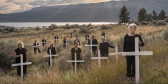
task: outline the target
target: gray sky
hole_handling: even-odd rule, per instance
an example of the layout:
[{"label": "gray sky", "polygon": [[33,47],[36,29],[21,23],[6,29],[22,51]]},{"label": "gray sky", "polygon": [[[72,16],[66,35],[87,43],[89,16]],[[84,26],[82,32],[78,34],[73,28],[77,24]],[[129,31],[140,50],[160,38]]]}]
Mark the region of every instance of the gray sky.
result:
[{"label": "gray sky", "polygon": [[[7,13],[21,12],[24,11],[29,10],[35,7],[46,6],[51,6],[62,5],[75,4],[90,3],[96,3],[100,2],[111,1],[111,0],[0,0],[0,13],[4,14]],[[121,1],[119,0],[112,0],[114,1]]]}]

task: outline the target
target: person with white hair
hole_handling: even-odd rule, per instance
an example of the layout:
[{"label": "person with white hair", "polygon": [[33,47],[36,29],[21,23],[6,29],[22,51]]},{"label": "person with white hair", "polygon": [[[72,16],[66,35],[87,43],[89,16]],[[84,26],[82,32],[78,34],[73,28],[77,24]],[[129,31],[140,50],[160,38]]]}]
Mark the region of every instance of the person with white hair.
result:
[{"label": "person with white hair", "polygon": [[[50,56],[50,50],[51,48],[51,55],[55,55],[56,53],[55,47],[53,47],[53,43],[51,41],[50,47],[49,46],[47,52]],[[50,67],[50,58],[49,56],[49,60],[48,63]],[[56,56],[52,57],[52,59],[56,58],[54,57]]]},{"label": "person with white hair", "polygon": [[112,46],[107,42],[105,42],[105,38],[103,37],[101,38],[102,42],[103,43],[100,43],[99,47],[101,56],[104,57],[108,57],[108,53],[109,47],[114,48],[116,47]]},{"label": "person with white hair", "polygon": [[[142,40],[141,36],[137,34],[136,33],[137,28],[136,24],[130,24],[128,27],[130,33],[125,35],[124,40],[123,52],[135,52],[135,37],[139,37],[139,45],[142,46],[144,46],[144,42]],[[134,81],[135,73],[135,56],[125,56],[127,61],[127,77],[129,77],[129,81],[130,80]],[[140,51],[140,46],[139,48]]]},{"label": "person with white hair", "polygon": [[[18,44],[18,48],[16,50],[15,48],[14,55],[15,59],[16,57],[16,61],[14,62],[19,63],[21,62],[20,57],[22,53],[23,55],[23,62],[28,62],[28,56],[27,51],[24,47],[24,46],[23,42],[19,42]],[[17,68],[17,75],[20,76],[21,76],[21,68],[19,65]],[[23,65],[23,71],[24,75],[26,75],[27,67],[27,65]]]},{"label": "person with white hair", "polygon": [[[98,45],[98,43],[96,39],[95,40],[94,35],[93,33],[91,37],[92,41],[92,45]],[[97,48],[97,46],[92,46],[92,50],[94,53],[95,55]],[[90,44],[90,40],[88,40],[88,44]]]}]

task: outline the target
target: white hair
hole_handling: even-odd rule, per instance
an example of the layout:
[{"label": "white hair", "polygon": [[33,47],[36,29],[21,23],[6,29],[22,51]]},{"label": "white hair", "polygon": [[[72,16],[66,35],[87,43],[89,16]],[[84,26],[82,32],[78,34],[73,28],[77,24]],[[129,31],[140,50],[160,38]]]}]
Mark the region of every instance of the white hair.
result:
[{"label": "white hair", "polygon": [[24,48],[24,46],[23,42],[18,42],[18,47],[19,49],[19,45],[22,44],[22,48]]},{"label": "white hair", "polygon": [[133,23],[129,25],[128,28],[129,30],[132,26],[136,27],[134,28],[137,29],[137,25]]}]

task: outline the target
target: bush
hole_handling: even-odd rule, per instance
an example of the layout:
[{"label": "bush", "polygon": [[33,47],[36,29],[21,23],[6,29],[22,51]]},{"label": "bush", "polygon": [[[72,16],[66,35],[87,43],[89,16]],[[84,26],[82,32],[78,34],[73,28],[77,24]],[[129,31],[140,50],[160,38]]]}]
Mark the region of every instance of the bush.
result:
[{"label": "bush", "polygon": [[139,23],[142,25],[148,25],[150,23],[147,21],[143,21]]},{"label": "bush", "polygon": [[154,19],[152,22],[153,25],[156,25],[157,23],[156,19],[155,21]]},{"label": "bush", "polygon": [[161,33],[161,37],[163,37],[167,42],[168,40],[168,27],[164,29]]},{"label": "bush", "polygon": [[164,22],[168,23],[168,18],[166,18],[165,17]]},{"label": "bush", "polygon": [[79,30],[79,33],[88,33],[91,32],[87,29],[83,27],[82,26]]},{"label": "bush", "polygon": [[57,25],[53,24],[51,24],[48,28],[48,30],[53,30],[58,28]]},{"label": "bush", "polygon": [[57,53],[58,53],[62,50],[63,46],[60,44],[59,43],[56,47]]},{"label": "bush", "polygon": [[40,30],[41,28],[37,26],[36,26],[35,30]]},{"label": "bush", "polygon": [[160,20],[158,21],[157,22],[157,26],[166,25],[166,22],[162,21],[164,20]]}]

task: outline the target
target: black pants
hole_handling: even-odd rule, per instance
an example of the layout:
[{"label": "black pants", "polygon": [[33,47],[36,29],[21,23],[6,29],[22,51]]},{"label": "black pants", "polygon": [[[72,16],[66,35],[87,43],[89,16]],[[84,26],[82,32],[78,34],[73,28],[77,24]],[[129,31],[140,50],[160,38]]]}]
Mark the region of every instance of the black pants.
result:
[{"label": "black pants", "polygon": [[[50,67],[50,58],[49,56],[49,60],[48,63]],[[51,57],[53,59],[56,57]]]},{"label": "black pants", "polygon": [[[20,76],[21,76],[21,66],[18,66],[17,69],[17,75]],[[27,67],[27,65],[23,65],[23,74],[26,75]]]},{"label": "black pants", "polygon": [[[75,70],[75,62],[72,62],[73,68],[73,70]],[[77,62],[77,66],[76,67],[79,67],[80,62]]]},{"label": "black pants", "polygon": [[127,56],[127,77],[135,77],[135,56]]},{"label": "black pants", "polygon": [[38,50],[38,53],[42,53],[41,52],[39,48],[38,49],[34,48],[34,54],[36,54],[36,50]]}]

